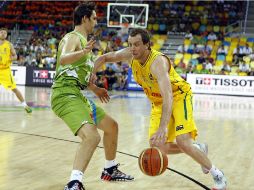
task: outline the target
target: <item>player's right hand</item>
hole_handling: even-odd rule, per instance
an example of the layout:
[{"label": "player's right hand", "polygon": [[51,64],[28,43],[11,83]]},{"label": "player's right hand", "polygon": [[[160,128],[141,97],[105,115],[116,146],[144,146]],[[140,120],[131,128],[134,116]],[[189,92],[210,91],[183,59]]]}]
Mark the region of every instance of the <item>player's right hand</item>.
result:
[{"label": "player's right hand", "polygon": [[150,138],[150,144],[153,145],[158,146],[162,144],[166,143],[168,134],[168,128],[166,127],[159,127],[159,128],[155,134]]}]

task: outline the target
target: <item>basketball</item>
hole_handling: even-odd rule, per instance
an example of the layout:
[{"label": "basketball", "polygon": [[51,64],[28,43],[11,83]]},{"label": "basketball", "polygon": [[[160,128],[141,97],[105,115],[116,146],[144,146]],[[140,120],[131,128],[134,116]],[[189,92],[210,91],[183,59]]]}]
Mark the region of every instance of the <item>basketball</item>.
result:
[{"label": "basketball", "polygon": [[139,162],[139,166],[142,172],[147,175],[150,176],[157,176],[162,174],[166,169],[168,165],[168,159],[167,155],[163,153],[157,148],[153,147],[154,148],[148,148],[142,151],[140,155],[138,160]]}]

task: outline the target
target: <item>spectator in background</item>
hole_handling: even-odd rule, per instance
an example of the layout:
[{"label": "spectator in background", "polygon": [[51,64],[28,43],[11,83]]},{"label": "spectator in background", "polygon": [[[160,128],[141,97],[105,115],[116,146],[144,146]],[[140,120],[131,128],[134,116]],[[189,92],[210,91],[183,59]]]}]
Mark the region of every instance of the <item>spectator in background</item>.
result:
[{"label": "spectator in background", "polygon": [[213,73],[213,65],[210,59],[206,58],[208,59],[205,59],[204,66],[207,71],[208,69],[208,71],[210,74]]},{"label": "spectator in background", "polygon": [[241,58],[238,57],[237,54],[235,54],[233,55],[232,66],[238,66],[239,64],[239,62]]},{"label": "spectator in background", "polygon": [[191,34],[189,30],[188,30],[185,35],[185,37],[184,35],[185,39],[187,39],[192,40],[193,38],[192,32]]},{"label": "spectator in background", "polygon": [[122,63],[120,62],[116,62],[118,63],[114,63],[112,64],[112,68],[116,73],[117,74],[121,74],[123,72],[123,68],[121,67]]},{"label": "spectator in background", "polygon": [[234,63],[237,64],[238,64],[238,63],[240,59],[241,58],[245,55],[243,55],[242,47],[241,49],[239,45],[234,49],[233,53]]},{"label": "spectator in background", "polygon": [[200,51],[199,56],[197,59],[199,64],[203,64],[205,62],[205,58],[203,53],[201,52]]},{"label": "spectator in background", "polygon": [[105,71],[105,76],[108,82],[108,90],[112,90],[115,85],[114,85],[117,81],[116,73],[113,69],[112,67],[107,67]]},{"label": "spectator in background", "polygon": [[127,90],[127,85],[128,73],[125,71],[124,70],[120,76],[119,76],[118,80],[119,86],[119,90]]},{"label": "spectator in background", "polygon": [[194,73],[195,65],[192,64],[192,61],[189,61],[189,62],[186,69],[186,73]]},{"label": "spectator in background", "polygon": [[206,43],[202,49],[201,49],[203,53],[206,57],[209,56],[210,56],[212,49],[207,43]]},{"label": "spectator in background", "polygon": [[221,69],[221,74],[229,74],[227,73],[231,72],[231,68],[229,64],[225,61],[224,62]]},{"label": "spectator in background", "polygon": [[182,44],[181,46],[180,44],[177,50],[178,53],[183,53],[187,52],[188,48],[188,45],[186,45]]},{"label": "spectator in background", "polygon": [[98,79],[97,78],[96,84],[97,86],[103,88],[108,89],[108,85],[106,77],[101,75],[97,75]]},{"label": "spectator in background", "polygon": [[192,44],[188,47],[187,53],[194,54],[195,53],[199,53],[199,50],[201,49],[198,48],[196,43]]},{"label": "spectator in background", "polygon": [[212,40],[213,41],[217,40],[217,38],[216,34],[212,31],[207,37],[208,40]]},{"label": "spectator in background", "polygon": [[228,53],[227,48],[224,48],[226,47],[222,44],[219,48],[217,52],[217,55],[224,55],[224,56]]},{"label": "spectator in background", "polygon": [[245,61],[244,61],[240,63],[239,66],[239,72],[242,72],[248,74],[251,70],[248,63],[247,65]]},{"label": "spectator in background", "polygon": [[250,45],[247,43],[245,44],[247,45],[242,48],[243,53],[244,57],[245,55],[249,55],[252,54],[252,48],[248,46]]}]

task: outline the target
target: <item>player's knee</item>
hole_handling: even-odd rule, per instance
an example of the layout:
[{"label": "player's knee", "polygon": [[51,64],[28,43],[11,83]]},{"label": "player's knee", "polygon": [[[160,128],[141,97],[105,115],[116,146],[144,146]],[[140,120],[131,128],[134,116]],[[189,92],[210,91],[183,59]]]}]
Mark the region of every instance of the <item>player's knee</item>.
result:
[{"label": "player's knee", "polygon": [[113,122],[112,126],[115,131],[118,132],[118,124],[114,119]]},{"label": "player's knee", "polygon": [[84,140],[86,144],[90,144],[96,146],[98,145],[101,140],[101,138],[98,132],[97,131],[91,134],[87,135],[86,135],[84,139],[82,139],[83,142]]},{"label": "player's knee", "polygon": [[[78,135],[82,140],[83,142],[91,144],[98,145],[101,139],[101,138],[98,132],[95,128],[93,129],[94,128],[90,128],[83,126],[85,127],[83,127],[78,131]],[[94,127],[93,125],[92,127]]]},{"label": "player's knee", "polygon": [[100,143],[101,139],[100,135],[99,134],[98,132],[95,136],[94,134],[94,138],[93,141],[95,145],[96,143],[96,146]]},{"label": "player's knee", "polygon": [[112,120],[110,125],[109,128],[108,132],[113,133],[118,133],[118,123],[114,120]]}]

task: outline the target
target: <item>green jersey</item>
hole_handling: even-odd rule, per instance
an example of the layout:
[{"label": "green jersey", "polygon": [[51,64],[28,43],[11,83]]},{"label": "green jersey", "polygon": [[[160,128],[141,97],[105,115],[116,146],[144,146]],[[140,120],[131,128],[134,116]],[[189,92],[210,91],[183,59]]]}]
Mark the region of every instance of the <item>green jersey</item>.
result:
[{"label": "green jersey", "polygon": [[[56,70],[56,74],[54,78],[54,83],[52,87],[52,88],[56,88],[66,86],[77,86],[82,89],[86,88],[89,82],[89,79],[91,74],[94,67],[93,58],[91,54],[90,53],[85,55],[77,61],[69,64],[61,65],[60,63],[60,59],[59,59],[62,52],[62,50],[58,49],[57,60]],[[65,37],[71,34],[73,34],[77,35],[80,39],[81,45],[83,49],[87,43],[87,41],[85,37],[79,33],[75,31],[66,34]],[[62,39],[59,44],[59,48],[64,40]]]}]

